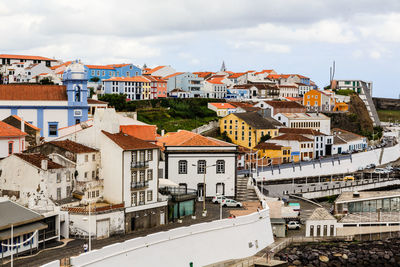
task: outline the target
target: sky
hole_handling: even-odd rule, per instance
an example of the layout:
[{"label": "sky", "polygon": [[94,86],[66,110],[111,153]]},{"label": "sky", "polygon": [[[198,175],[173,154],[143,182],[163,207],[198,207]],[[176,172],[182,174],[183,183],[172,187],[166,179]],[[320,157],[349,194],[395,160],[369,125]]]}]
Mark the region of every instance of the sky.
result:
[{"label": "sky", "polygon": [[219,71],[223,60],[228,70],[238,72],[252,70],[273,69],[278,73],[298,73],[309,77],[322,87],[329,83],[329,69],[335,59],[336,65],[335,79],[360,79],[373,82],[373,96],[399,98],[400,88],[396,83],[400,68],[400,0],[280,0],[201,0],[153,0],[149,1],[123,0],[69,0],[65,1],[43,0],[0,0],[0,53],[44,56],[64,60],[79,59],[86,64],[131,63],[142,66],[170,65],[178,71]]}]

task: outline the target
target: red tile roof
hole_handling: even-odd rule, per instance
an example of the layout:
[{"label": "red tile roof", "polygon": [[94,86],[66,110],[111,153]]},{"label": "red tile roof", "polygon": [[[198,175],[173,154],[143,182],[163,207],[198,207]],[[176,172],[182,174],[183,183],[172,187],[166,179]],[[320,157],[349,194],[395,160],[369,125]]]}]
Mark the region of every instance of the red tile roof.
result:
[{"label": "red tile roof", "polygon": [[193,74],[195,74],[200,78],[206,78],[214,74],[214,72],[193,72]]},{"label": "red tile roof", "polygon": [[0,85],[0,100],[31,100],[54,101],[67,101],[66,86],[62,85],[51,85],[29,84],[8,84],[4,85]]},{"label": "red tile roof", "polygon": [[124,133],[137,138],[148,141],[155,141],[156,139],[157,131],[157,127],[154,125],[120,125],[120,130]]},{"label": "red tile roof", "polygon": [[103,69],[114,70],[114,67],[113,67],[109,65],[86,65],[86,67],[88,67],[90,69]]},{"label": "red tile roof", "polygon": [[150,80],[143,76],[135,76],[133,77],[114,77],[104,80],[105,81],[111,81],[128,82],[140,82],[149,83],[150,81]]},{"label": "red tile roof", "polygon": [[185,73],[183,72],[177,72],[175,73],[174,73],[170,75],[163,77],[164,80],[166,80],[172,77],[177,76]]},{"label": "red tile roof", "polygon": [[69,66],[72,62],[73,61],[68,61],[62,64],[50,67],[50,69],[54,70],[60,67],[65,66]]},{"label": "red tile roof", "polygon": [[281,75],[277,74],[271,74],[266,77],[269,79],[279,79]]},{"label": "red tile roof", "polygon": [[49,143],[68,151],[72,152],[73,153],[89,153],[98,152],[98,150],[84,145],[67,139],[68,140],[56,141],[50,141]]},{"label": "red tile roof", "polygon": [[232,74],[227,78],[232,79],[237,78],[247,73],[234,73]]},{"label": "red tile roof", "polygon": [[52,161],[51,159],[44,155],[39,153],[16,153],[12,155],[14,155],[31,164],[39,168],[41,168],[41,164],[42,160],[46,160],[48,161],[48,165],[47,168],[50,169],[56,169],[63,168],[65,167],[61,165]]},{"label": "red tile roof", "polygon": [[122,63],[124,64],[109,64],[105,66],[109,66],[115,68],[119,68],[131,65],[132,64],[128,64]]},{"label": "red tile roof", "polygon": [[108,102],[106,102],[102,101],[89,98],[87,100],[88,104],[94,104],[92,105],[97,104],[108,104]]},{"label": "red tile roof", "polygon": [[150,149],[154,149],[159,148],[159,147],[149,142],[129,135],[121,132],[119,133],[113,134],[102,130],[102,133],[108,137],[110,139],[116,144],[124,150],[131,150]]},{"label": "red tile roof", "polygon": [[217,78],[213,78],[209,80],[206,81],[213,84],[225,84],[221,81],[225,78],[223,77],[219,77]]},{"label": "red tile roof", "polygon": [[208,103],[214,106],[218,109],[235,109],[236,107],[228,103]]},{"label": "red tile roof", "polygon": [[158,139],[157,143],[161,146],[235,146],[235,145],[209,137],[205,137],[199,134],[184,130],[180,130],[176,133],[168,134]]},{"label": "red tile roof", "polygon": [[302,135],[300,134],[289,133],[285,134],[275,137],[269,140],[294,140],[302,142],[312,142],[313,140]]},{"label": "red tile roof", "polygon": [[261,143],[254,147],[255,149],[272,150],[280,150],[285,146],[274,144],[276,143]]},{"label": "red tile roof", "polygon": [[23,132],[17,128],[14,127],[2,121],[0,121],[0,137],[18,137],[28,135],[24,132]]},{"label": "red tile roof", "polygon": [[[38,131],[40,131],[40,128],[37,127],[33,125],[26,121],[24,121],[24,124]],[[19,116],[15,115],[13,115],[11,116],[20,121],[22,120]]]},{"label": "red tile roof", "polygon": [[304,106],[296,102],[292,101],[265,101],[265,103],[273,107],[274,108],[305,108]]},{"label": "red tile roof", "polygon": [[155,72],[165,67],[166,66],[158,66],[148,71],[146,71],[146,74],[150,74],[150,75]]},{"label": "red tile roof", "polygon": [[279,133],[287,133],[300,134],[304,134],[316,136],[316,135],[321,136],[321,135],[324,136],[326,135],[318,131],[313,129],[297,128],[283,128],[283,127],[279,129]]},{"label": "red tile roof", "polygon": [[1,54],[0,53],[0,58],[9,59],[16,59],[33,60],[38,60],[53,61],[57,61],[57,60],[49,58],[39,56],[21,55],[2,54]]}]

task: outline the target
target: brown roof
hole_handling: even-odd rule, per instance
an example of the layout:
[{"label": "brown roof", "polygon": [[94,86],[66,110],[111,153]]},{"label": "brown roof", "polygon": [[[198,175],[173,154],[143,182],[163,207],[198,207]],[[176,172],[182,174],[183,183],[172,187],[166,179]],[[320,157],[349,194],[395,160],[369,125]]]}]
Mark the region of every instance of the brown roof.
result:
[{"label": "brown roof", "polygon": [[175,133],[170,133],[158,139],[158,143],[163,146],[236,146],[232,144],[212,138],[203,136],[199,134],[184,130],[180,130]]},{"label": "brown roof", "polygon": [[54,59],[38,56],[22,55],[21,55],[1,54],[0,53],[0,58],[9,59],[17,59],[34,60],[38,60],[53,61],[57,61]]},{"label": "brown roof", "polygon": [[67,139],[68,140],[56,141],[50,141],[49,143],[54,145],[71,152],[74,153],[88,153],[97,152],[98,150],[84,145]]},{"label": "brown roof", "polygon": [[296,140],[302,142],[309,142],[313,141],[313,140],[304,136],[300,134],[292,134],[288,133],[288,134],[281,135],[271,139],[269,140]]},{"label": "brown roof", "polygon": [[345,141],[346,142],[355,141],[353,140],[358,140],[361,138],[365,138],[365,137],[348,131],[338,128],[333,128],[332,131],[334,136],[336,137],[336,136]]},{"label": "brown roof", "polygon": [[235,116],[241,119],[247,123],[249,125],[254,128],[259,129],[276,129],[277,126],[281,126],[282,124],[272,118],[264,118],[263,116],[256,112],[247,112],[243,113],[234,113]]},{"label": "brown roof", "polygon": [[65,167],[61,165],[52,161],[51,159],[44,155],[39,153],[16,153],[12,155],[14,155],[31,164],[39,168],[41,168],[41,164],[42,160],[47,160],[48,162],[48,169],[56,169],[63,168]]},{"label": "brown roof", "polygon": [[6,123],[2,121],[0,121],[0,137],[18,137],[27,135],[26,133],[21,131],[21,130]]},{"label": "brown roof", "polygon": [[120,125],[120,130],[124,133],[137,138],[142,139],[140,140],[154,141],[156,140],[157,132],[157,127],[154,125]]},{"label": "brown roof", "polygon": [[254,148],[258,149],[269,150],[281,150],[281,149],[283,146],[275,144],[276,143],[261,143],[254,147]]},{"label": "brown roof", "polygon": [[[41,129],[31,124],[26,121],[24,121],[24,124],[32,128],[37,131],[41,131],[39,130]],[[22,121],[22,120],[19,116],[15,115],[12,115],[12,117],[20,121]]]},{"label": "brown roof", "polygon": [[154,149],[159,148],[159,147],[149,142],[140,139],[121,132],[119,133],[113,134],[102,130],[102,133],[123,149],[125,150],[129,150],[150,149]]},{"label": "brown roof", "polygon": [[286,133],[303,134],[312,135],[314,136],[319,135],[317,136],[326,135],[318,131],[313,129],[295,128],[280,128],[279,131],[279,133]]},{"label": "brown roof", "polygon": [[32,100],[55,101],[67,101],[66,86],[62,85],[51,85],[29,84],[8,84],[4,85],[0,85],[0,100]]},{"label": "brown roof", "polygon": [[296,102],[292,101],[265,101],[265,103],[266,103],[274,108],[305,108],[304,106]]},{"label": "brown roof", "polygon": [[87,100],[88,104],[108,104],[108,102],[106,102],[102,101],[89,98]]}]

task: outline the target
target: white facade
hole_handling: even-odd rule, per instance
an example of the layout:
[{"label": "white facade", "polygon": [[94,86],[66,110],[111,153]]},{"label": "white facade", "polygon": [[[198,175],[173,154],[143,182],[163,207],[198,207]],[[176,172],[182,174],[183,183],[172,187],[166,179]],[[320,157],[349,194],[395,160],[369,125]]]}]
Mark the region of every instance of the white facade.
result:
[{"label": "white facade", "polygon": [[222,83],[211,83],[205,80],[202,90],[204,92],[204,96],[207,98],[213,98],[222,99],[226,97],[227,93],[227,88],[226,84]]},{"label": "white facade", "polygon": [[26,137],[23,136],[19,137],[1,137],[0,140],[0,158],[4,158],[14,153],[19,153],[24,150],[25,150],[25,138]]},{"label": "white facade", "polygon": [[165,77],[170,75],[176,73],[176,70],[174,69],[170,66],[163,66],[163,67],[151,73],[152,76],[158,76]]},{"label": "white facade", "polygon": [[280,85],[279,87],[278,85],[279,91],[279,96],[280,98],[291,97],[298,97],[299,95],[299,90],[297,86],[293,85]]},{"label": "white facade", "polygon": [[[205,179],[206,187],[206,197],[212,197],[218,194],[220,194],[231,197],[235,196],[236,162],[236,146],[226,147],[173,147],[166,147],[165,153],[166,169],[167,171],[166,178],[189,189],[198,189],[199,198],[203,196],[202,186],[204,179],[204,173],[198,170],[198,166],[203,163],[199,161],[205,161],[206,171]],[[186,152],[190,149],[190,153]],[[221,154],[217,152],[221,150]],[[222,163],[224,167],[220,167]],[[186,165],[186,168],[182,165]]]},{"label": "white facade", "polygon": [[326,116],[321,113],[279,113],[275,115],[274,114],[273,118],[283,124],[284,126],[292,128],[298,128],[313,129],[321,132],[325,134],[330,135],[331,131],[330,122],[330,118]]}]

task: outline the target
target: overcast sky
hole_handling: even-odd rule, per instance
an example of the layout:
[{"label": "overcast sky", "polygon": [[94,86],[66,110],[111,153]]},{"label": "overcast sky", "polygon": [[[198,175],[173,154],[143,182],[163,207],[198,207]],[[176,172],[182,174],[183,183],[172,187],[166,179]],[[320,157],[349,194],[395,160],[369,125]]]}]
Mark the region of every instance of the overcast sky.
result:
[{"label": "overcast sky", "polygon": [[400,40],[400,0],[286,0],[282,1],[256,0],[157,0],[145,1],[127,0],[123,1],[81,0],[56,1],[52,0],[0,1],[0,53],[39,55],[65,60],[80,59],[86,64],[132,63],[142,66],[170,65],[178,71],[218,71],[223,60],[229,70],[238,72],[249,70],[274,69],[279,73],[299,73],[312,78],[321,88],[329,83],[329,66],[336,60],[336,79],[362,79],[374,82],[373,95],[378,96],[399,98],[400,88],[397,82],[399,76]]}]

